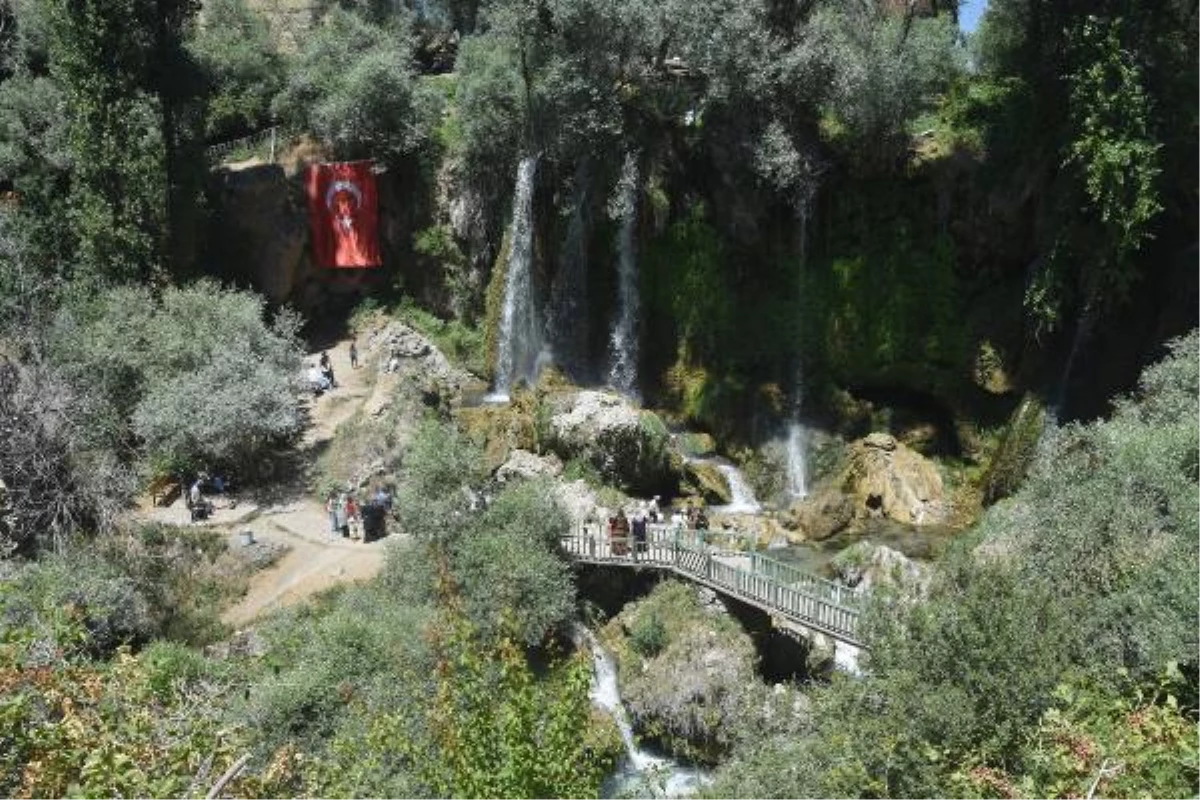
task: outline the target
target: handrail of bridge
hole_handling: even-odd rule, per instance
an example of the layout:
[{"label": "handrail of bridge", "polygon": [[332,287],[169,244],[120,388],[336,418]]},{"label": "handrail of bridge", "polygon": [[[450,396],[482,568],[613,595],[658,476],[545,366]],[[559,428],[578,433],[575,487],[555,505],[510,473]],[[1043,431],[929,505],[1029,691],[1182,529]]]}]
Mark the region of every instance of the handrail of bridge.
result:
[{"label": "handrail of bridge", "polygon": [[[575,559],[588,562],[665,568],[772,612],[851,644],[860,645],[857,634],[861,595],[857,591],[807,573],[791,565],[754,553],[716,549],[705,543],[705,532],[658,525],[648,527],[646,541],[637,543],[630,537],[609,537],[598,527],[563,536],[561,543],[564,551]],[[740,562],[748,563],[748,568],[740,566]]]}]

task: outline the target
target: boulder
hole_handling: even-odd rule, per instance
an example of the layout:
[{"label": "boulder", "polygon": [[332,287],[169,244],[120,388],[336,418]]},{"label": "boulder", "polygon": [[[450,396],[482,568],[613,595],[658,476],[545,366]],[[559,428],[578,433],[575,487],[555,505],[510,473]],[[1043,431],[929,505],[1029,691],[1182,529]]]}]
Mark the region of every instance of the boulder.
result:
[{"label": "boulder", "polygon": [[508,459],[495,471],[496,478],[501,482],[507,482],[513,480],[526,480],[544,476],[555,477],[561,474],[563,467],[561,461],[553,454],[544,457],[523,449],[515,449],[509,455]]},{"label": "boulder", "polygon": [[549,446],[564,460],[579,458],[591,463],[605,480],[633,493],[644,495],[670,492],[677,478],[671,469],[669,434],[661,419],[651,412],[640,411],[619,395],[593,390],[583,390],[548,395],[545,401],[549,408]]},{"label": "boulder", "polygon": [[860,541],[837,554],[831,564],[837,579],[849,586],[865,589],[884,588],[895,588],[906,594],[922,595],[929,583],[930,573],[928,568],[911,560],[898,551],[883,545],[877,545],[867,541]]},{"label": "boulder", "polygon": [[376,360],[381,373],[397,375],[401,390],[418,399],[425,406],[440,407],[458,402],[465,388],[476,380],[466,371],[454,366],[430,340],[403,322],[391,321],[366,335],[365,350],[379,354]]},{"label": "boulder", "polygon": [[785,524],[800,531],[806,539],[817,541],[828,539],[842,531],[850,525],[855,515],[854,499],[835,487],[824,487],[795,504]]},{"label": "boulder", "polygon": [[846,469],[842,476],[841,487],[852,499],[855,517],[882,517],[906,524],[923,525],[943,522],[947,514],[943,483],[937,467],[930,461],[886,433],[873,433],[851,444]]}]

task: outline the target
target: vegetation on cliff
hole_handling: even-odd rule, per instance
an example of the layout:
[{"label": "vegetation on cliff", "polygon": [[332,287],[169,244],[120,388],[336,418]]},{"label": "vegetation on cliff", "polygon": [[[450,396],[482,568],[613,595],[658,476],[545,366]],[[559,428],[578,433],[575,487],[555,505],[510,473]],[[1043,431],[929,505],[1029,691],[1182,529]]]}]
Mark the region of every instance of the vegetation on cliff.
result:
[{"label": "vegetation on cliff", "polygon": [[[232,249],[203,181],[212,166],[204,146],[278,124],[308,136],[309,153],[379,161],[387,276],[378,290],[480,373],[488,368],[503,300],[507,220],[518,161],[537,156],[531,270],[547,296],[572,268],[584,305],[548,325],[567,378],[594,383],[608,354],[619,247],[636,249],[642,304],[639,395],[671,420],[707,430],[725,454],[758,446],[794,415],[851,438],[882,428],[956,464],[990,508],[942,560],[921,603],[877,593],[865,675],[807,687],[812,714],[762,718],[765,686],[706,683],[687,697],[655,696],[647,680],[630,679],[640,718],[677,751],[723,760],[710,793],[730,796],[1195,795],[1196,790],[1198,450],[1196,295],[1196,4],[1184,2],[993,0],[977,35],[957,32],[954,3],[650,0],[323,0],[299,16],[243,0],[15,0],[0,7],[0,692],[0,795],[194,795],[241,761],[223,791],[241,796],[595,795],[621,748],[612,728],[589,711],[586,660],[560,652],[561,635],[576,613],[575,575],[555,546],[569,519],[543,483],[494,484],[479,445],[432,416],[400,450],[395,519],[412,538],[373,584],[338,591],[233,637],[217,616],[254,568],[204,534],[131,522],[122,515],[152,478],[226,466],[255,481],[299,436],[300,317],[241,287],[215,284]],[[632,663],[665,681],[705,643],[663,620],[695,616],[694,596],[668,586],[642,602],[626,633]],[[548,446],[550,405],[518,394],[521,444]],[[638,166],[633,239],[620,245],[616,192],[625,163]],[[649,412],[637,423],[653,467],[664,469],[671,433]],[[570,470],[612,480],[580,444]]]}]

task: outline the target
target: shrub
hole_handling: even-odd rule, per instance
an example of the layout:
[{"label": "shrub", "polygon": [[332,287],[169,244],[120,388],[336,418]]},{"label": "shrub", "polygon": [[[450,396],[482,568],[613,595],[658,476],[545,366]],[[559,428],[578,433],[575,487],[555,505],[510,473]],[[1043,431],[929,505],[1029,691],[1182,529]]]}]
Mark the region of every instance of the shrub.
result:
[{"label": "shrub", "polygon": [[668,645],[668,632],[662,621],[657,614],[652,612],[638,618],[630,632],[630,643],[634,650],[644,657],[651,658],[659,654]]},{"label": "shrub", "polygon": [[301,367],[297,317],[281,313],[269,324],[264,321],[264,301],[257,295],[204,281],[187,287],[167,289],[156,301],[145,288],[125,286],[63,308],[51,332],[52,354],[72,383],[88,391],[72,409],[91,438],[83,443],[88,450],[126,452],[131,440],[139,445],[137,452],[144,467],[165,471],[220,467],[243,470],[298,433],[303,422],[297,398]]}]

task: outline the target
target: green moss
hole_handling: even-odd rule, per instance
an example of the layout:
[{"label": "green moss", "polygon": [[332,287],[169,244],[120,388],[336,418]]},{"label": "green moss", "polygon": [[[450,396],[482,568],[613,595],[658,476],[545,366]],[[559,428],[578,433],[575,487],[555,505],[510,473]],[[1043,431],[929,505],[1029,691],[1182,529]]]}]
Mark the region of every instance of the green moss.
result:
[{"label": "green moss", "polygon": [[1033,460],[1046,421],[1046,409],[1041,400],[1031,394],[1026,394],[1010,419],[987,474],[984,487],[984,501],[990,503],[1014,494],[1024,479]]}]

